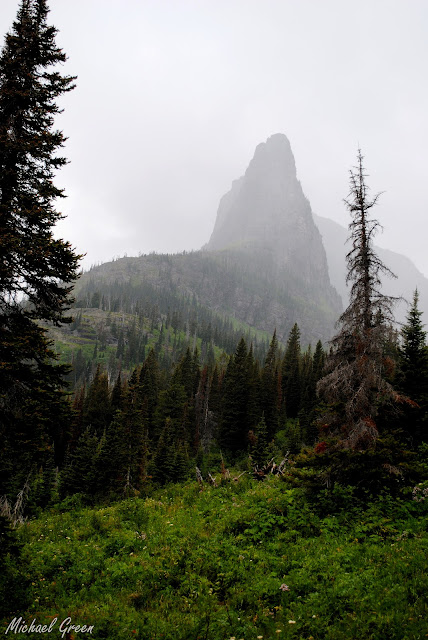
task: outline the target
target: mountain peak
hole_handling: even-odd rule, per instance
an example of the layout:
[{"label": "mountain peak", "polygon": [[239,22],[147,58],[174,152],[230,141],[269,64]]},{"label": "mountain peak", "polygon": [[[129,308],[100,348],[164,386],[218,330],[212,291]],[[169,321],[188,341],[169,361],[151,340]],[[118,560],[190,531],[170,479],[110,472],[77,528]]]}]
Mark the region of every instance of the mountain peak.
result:
[{"label": "mountain peak", "polygon": [[214,228],[205,250],[230,250],[263,253],[269,261],[273,263],[278,273],[288,272],[292,280],[302,282],[312,288],[317,286],[321,290],[330,287],[326,257],[320,234],[314,222],[310,205],[296,176],[296,165],[289,140],[284,134],[278,133],[271,136],[264,142],[258,145],[244,175],[233,182],[231,190],[221,198]]},{"label": "mountain peak", "polygon": [[289,183],[296,180],[296,169],[295,162],[290,143],[287,137],[280,132],[269,137],[266,141],[259,144],[255,150],[254,156],[249,165],[245,175],[250,177],[253,173],[261,175],[268,174],[270,185],[275,180],[280,183],[285,180]]},{"label": "mountain peak", "polygon": [[309,224],[314,228],[310,206],[303,193],[300,183],[297,179],[295,161],[288,138],[283,133],[276,133],[256,147],[254,155],[248,166],[244,176],[233,182],[231,190],[221,199],[213,232],[205,249],[212,250],[241,247],[250,245],[263,245],[271,249],[278,244],[279,239],[287,235],[291,227],[301,226],[302,222]]}]

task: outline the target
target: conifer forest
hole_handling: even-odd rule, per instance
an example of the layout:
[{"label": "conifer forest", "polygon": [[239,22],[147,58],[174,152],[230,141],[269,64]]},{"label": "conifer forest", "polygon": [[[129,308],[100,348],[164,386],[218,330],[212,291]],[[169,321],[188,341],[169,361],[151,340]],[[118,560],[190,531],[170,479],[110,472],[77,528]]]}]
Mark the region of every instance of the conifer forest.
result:
[{"label": "conifer forest", "polygon": [[[312,640],[416,640],[428,637],[428,352],[424,319],[416,284],[404,324],[394,321],[395,298],[384,293],[383,277],[396,277],[375,251],[377,195],[371,195],[362,149],[350,160],[349,191],[344,202],[349,224],[346,265],[349,297],[341,309],[321,255],[316,281],[266,244],[251,244],[247,237],[227,248],[219,231],[206,250],[118,259],[81,273],[81,257],[68,241],[55,238],[64,192],[56,186],[58,170],[68,162],[61,154],[67,135],[55,128],[62,97],[74,89],[77,79],[61,72],[67,56],[59,47],[46,0],[21,0],[15,21],[6,36],[0,59],[0,616],[4,634],[43,637],[160,640],[246,640],[284,638]],[[299,229],[312,229],[310,213],[304,210]],[[285,143],[276,136],[271,146]]]}]

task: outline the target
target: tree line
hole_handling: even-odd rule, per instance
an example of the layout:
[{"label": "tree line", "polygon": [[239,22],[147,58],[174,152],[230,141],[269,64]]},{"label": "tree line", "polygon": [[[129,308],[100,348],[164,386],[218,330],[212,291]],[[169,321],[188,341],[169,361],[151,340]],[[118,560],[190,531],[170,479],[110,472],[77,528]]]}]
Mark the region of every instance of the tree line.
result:
[{"label": "tree line", "polygon": [[[59,153],[65,136],[54,128],[58,97],[74,88],[74,77],[61,75],[56,66],[66,58],[55,42],[56,29],[48,24],[47,0],[23,0],[0,57],[0,435],[2,442],[0,461],[1,493],[11,499],[28,487],[35,506],[47,505],[54,495],[91,494],[103,497],[143,490],[146,482],[162,484],[184,478],[193,463],[210,465],[210,456],[223,456],[234,464],[250,457],[261,462],[266,455],[286,448],[311,470],[315,483],[330,486],[336,482],[361,482],[365,460],[368,474],[382,470],[382,478],[405,478],[426,439],[428,373],[427,352],[417,293],[400,337],[393,328],[393,300],[382,294],[379,275],[387,270],[374,251],[372,240],[379,223],[370,217],[378,196],[370,200],[361,152],[350,175],[350,194],[345,203],[351,215],[350,232],[351,249],[347,255],[350,304],[339,319],[339,329],[326,354],[320,342],[313,351],[301,351],[299,326],[292,326],[284,354],[280,352],[275,333],[263,359],[251,340],[240,339],[227,364],[201,362],[200,353],[190,346],[173,369],[170,362],[160,362],[160,351],[137,348],[129,361],[143,359],[126,378],[120,370],[113,385],[100,366],[70,400],[63,386],[68,367],[60,364],[47,335],[46,324],[71,323],[72,287],[77,278],[80,258],[67,241],[55,239],[52,230],[62,214],[55,208],[64,194],[53,182],[55,171],[67,162]],[[117,302],[102,291],[92,291],[90,304],[112,308]],[[139,314],[141,302],[133,291],[123,301]],[[193,311],[201,317],[208,336],[211,319],[195,302]],[[168,320],[177,331],[183,321],[178,306]],[[156,308],[152,303],[151,314],[155,323]],[[192,316],[184,320],[190,326]]]}]

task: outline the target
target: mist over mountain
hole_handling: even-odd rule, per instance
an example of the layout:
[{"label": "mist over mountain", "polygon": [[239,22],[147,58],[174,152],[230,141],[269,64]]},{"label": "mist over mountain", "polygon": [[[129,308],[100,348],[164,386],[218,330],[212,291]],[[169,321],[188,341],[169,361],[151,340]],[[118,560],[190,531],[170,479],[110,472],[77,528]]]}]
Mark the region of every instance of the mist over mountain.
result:
[{"label": "mist over mountain", "polygon": [[[314,222],[310,205],[296,176],[295,162],[288,139],[282,134],[276,134],[258,146],[244,176],[234,182],[230,191],[221,199],[213,232],[209,241],[201,251],[167,256],[147,255],[136,258],[124,258],[95,267],[81,277],[76,288],[76,298],[90,300],[96,292],[107,310],[117,296],[118,287],[127,292],[127,299],[136,301],[145,285],[157,290],[163,305],[160,312],[166,315],[178,299],[190,301],[194,308],[206,309],[272,335],[275,328],[279,339],[285,342],[294,323],[299,324],[303,344],[314,343],[320,339],[325,342],[332,336],[335,322],[341,311],[340,297],[330,283],[326,256],[320,233]],[[181,316],[188,316],[185,306],[181,305]]]},{"label": "mist over mountain", "polygon": [[204,248],[208,250],[234,250],[267,253],[277,267],[278,276],[286,274],[289,278],[289,286],[296,291],[298,287],[308,285],[313,289],[321,287],[322,294],[334,306],[338,300],[330,286],[326,257],[320,234],[314,222],[310,204],[304,194],[296,173],[296,165],[289,141],[285,135],[279,133],[269,137],[267,141],[258,145],[244,176],[233,182],[231,190],[221,199],[213,232],[209,241]]},{"label": "mist over mountain", "polygon": [[[428,323],[428,280],[416,267],[408,257],[375,245],[375,252],[384,263],[398,278],[381,277],[384,294],[404,298],[397,302],[394,308],[396,322],[405,322],[408,308],[408,302],[411,302],[415,288],[419,290],[419,309],[424,312],[424,321]],[[346,284],[346,277],[347,271],[345,258],[349,248],[347,241],[349,232],[346,228],[331,220],[314,214],[314,220],[322,236],[323,243],[326,251],[330,281],[342,298],[343,306],[347,305],[349,293],[349,288]]]}]

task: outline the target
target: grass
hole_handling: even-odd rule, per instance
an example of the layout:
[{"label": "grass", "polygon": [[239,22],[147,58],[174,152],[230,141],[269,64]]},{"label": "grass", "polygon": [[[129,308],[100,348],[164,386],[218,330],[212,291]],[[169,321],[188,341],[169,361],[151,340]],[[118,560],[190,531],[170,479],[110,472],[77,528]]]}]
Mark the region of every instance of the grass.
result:
[{"label": "grass", "polygon": [[75,624],[94,625],[93,638],[161,640],[241,640],[284,638],[315,640],[414,640],[428,637],[427,575],[428,555],[428,504],[381,499],[363,509],[343,509],[336,513],[309,503],[299,489],[290,488],[276,477],[261,484],[246,477],[201,491],[195,482],[167,487],[146,498],[134,498],[101,508],[80,507],[75,497],[20,528],[32,604],[26,612],[15,613],[41,624],[70,616]]}]

